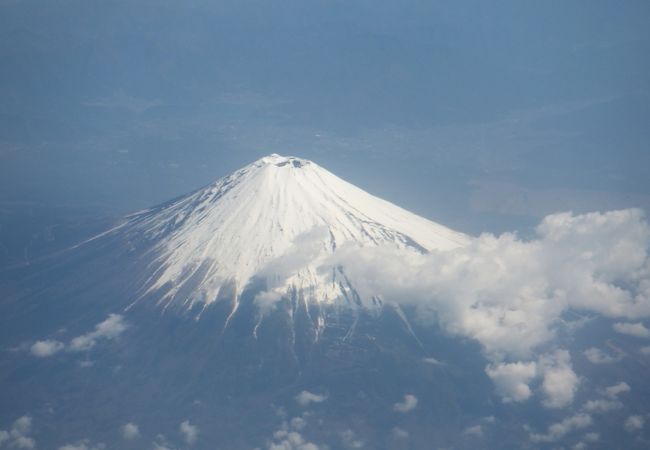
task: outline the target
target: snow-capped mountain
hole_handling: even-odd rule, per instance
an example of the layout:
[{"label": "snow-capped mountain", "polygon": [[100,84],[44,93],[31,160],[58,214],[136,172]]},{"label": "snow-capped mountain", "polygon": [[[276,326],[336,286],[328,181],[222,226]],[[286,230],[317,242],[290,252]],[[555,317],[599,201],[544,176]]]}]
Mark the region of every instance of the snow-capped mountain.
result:
[{"label": "snow-capped mountain", "polygon": [[[328,266],[328,259],[337,249],[347,246],[361,247],[383,245],[412,249],[418,252],[453,249],[468,242],[467,236],[425,219],[367,193],[308,160],[271,154],[200,190],[159,207],[133,214],[122,224],[108,233],[145,240],[151,243],[149,273],[142,290],[143,295],[154,294],[157,301],[165,307],[173,305],[191,308],[199,306],[201,311],[208,305],[220,299],[233,299],[233,313],[237,310],[239,296],[254,278],[264,278],[267,290],[258,298],[281,297],[290,292],[297,293],[310,301],[330,303],[350,296],[355,280],[349,280],[340,268]],[[368,304],[372,299],[357,299]]]},{"label": "snow-capped mountain", "polygon": [[[367,448],[386,450],[446,448],[552,448],[554,429],[577,420],[604,430],[600,448],[647,448],[646,443],[624,429],[622,424],[648,404],[645,371],[636,369],[646,360],[632,358],[640,337],[613,338],[604,319],[581,320],[574,333],[558,327],[557,351],[542,354],[536,361],[494,363],[475,339],[459,336],[447,326],[445,308],[463,307],[462,293],[422,309],[414,291],[404,261],[431,261],[418,275],[434,278],[447,270],[446,257],[465,263],[482,241],[453,231],[368,194],[309,161],[271,154],[189,195],[126,217],[105,232],[78,244],[0,272],[0,435],[11,438],[2,447],[19,447],[21,442],[43,449],[78,448],[236,450],[291,448],[328,449]],[[561,416],[557,410],[504,401],[501,380],[512,378],[515,388],[544,399],[547,373],[574,376],[573,368],[595,384],[576,391],[571,415]],[[519,326],[518,312],[493,308],[489,300],[461,318],[494,336],[492,322],[482,320],[480,307],[492,308],[497,319]],[[366,288],[382,272],[407,288],[394,293]],[[625,404],[607,392],[612,389],[633,390],[638,396]],[[593,353],[614,370],[610,374],[591,370]],[[523,370],[526,377],[531,369],[539,377],[528,385],[511,374]],[[500,283],[505,279],[485,270],[479,282]],[[397,270],[376,272],[397,254]],[[616,408],[599,420],[593,405]],[[575,433],[565,441],[572,444],[583,438]],[[617,351],[601,355],[595,345]],[[83,231],[83,236],[92,236],[96,228]],[[526,293],[523,301],[538,302]]]}]

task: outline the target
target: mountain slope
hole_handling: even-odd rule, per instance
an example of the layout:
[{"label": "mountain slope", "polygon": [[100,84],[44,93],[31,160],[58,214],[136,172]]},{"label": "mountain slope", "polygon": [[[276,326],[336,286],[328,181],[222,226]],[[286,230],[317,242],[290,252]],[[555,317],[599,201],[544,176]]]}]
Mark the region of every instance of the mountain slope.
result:
[{"label": "mountain slope", "polygon": [[[338,248],[351,245],[364,246],[388,245],[423,252],[452,249],[467,244],[467,236],[420,217],[371,195],[339,178],[311,161],[273,154],[263,158],[206,187],[163,206],[131,215],[124,223],[109,233],[146,240],[154,244],[151,250],[152,260],[144,289],[144,295],[155,293],[158,301],[166,306],[179,303],[190,309],[198,303],[203,307],[221,298],[237,299],[255,277],[264,278],[268,289],[266,296],[277,298],[294,291],[313,301],[330,303],[346,296],[355,283],[334,267],[327,266],[327,258]],[[371,299],[360,299],[368,304]]]}]

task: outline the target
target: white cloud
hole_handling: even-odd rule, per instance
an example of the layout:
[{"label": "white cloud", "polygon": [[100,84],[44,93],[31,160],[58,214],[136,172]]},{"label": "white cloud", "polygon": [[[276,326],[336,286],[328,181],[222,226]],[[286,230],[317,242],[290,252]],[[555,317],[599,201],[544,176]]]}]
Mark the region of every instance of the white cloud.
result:
[{"label": "white cloud", "polygon": [[15,438],[13,442],[12,443],[12,447],[23,449],[31,449],[35,448],[35,442],[33,438],[25,436],[20,436],[16,438]]},{"label": "white cloud", "polygon": [[519,402],[527,400],[532,394],[529,384],[532,379],[536,376],[537,371],[535,362],[518,362],[514,363],[503,363],[495,365],[491,365],[486,368],[486,372],[495,385],[497,392],[506,403],[513,402]]},{"label": "white cloud", "polygon": [[173,450],[172,448],[167,445],[163,442],[154,442],[153,445],[153,450]]},{"label": "white cloud", "polygon": [[120,428],[120,429],[122,437],[126,440],[132,440],[136,438],[140,435],[139,428],[137,424],[128,422]]},{"label": "white cloud", "polygon": [[627,418],[624,424],[625,428],[628,432],[633,432],[642,429],[644,426],[644,418],[639,415],[632,415]]},{"label": "white cloud", "polygon": [[629,392],[631,389],[629,385],[625,382],[619,382],[621,383],[607,387],[605,390],[606,395],[613,398],[617,397],[618,395],[622,393]]},{"label": "white cloud", "polygon": [[102,450],[106,449],[106,445],[102,443],[92,444],[89,439],[85,439],[74,444],[69,444],[59,447],[59,450]]},{"label": "white cloud", "polygon": [[14,421],[10,430],[0,430],[0,446],[2,446],[3,442],[7,442],[10,447],[22,449],[31,449],[35,448],[36,444],[34,440],[30,435],[32,428],[32,420],[30,416],[23,416]]},{"label": "white cloud", "polygon": [[352,449],[358,449],[364,447],[364,442],[356,437],[356,435],[352,429],[348,429],[339,433],[341,440],[342,444],[345,448]]},{"label": "white cloud", "polygon": [[530,356],[533,349],[552,339],[563,313],[570,309],[594,312],[607,317],[640,318],[650,316],[650,263],[648,257],[650,229],[640,210],[627,210],[577,215],[563,213],[547,216],[537,228],[537,238],[526,242],[510,232],[498,236],[484,234],[476,238],[466,247],[448,251],[436,251],[423,255],[415,251],[386,248],[341,248],[330,262],[340,265],[363,298],[378,296],[388,302],[408,303],[431,312],[449,333],[476,339],[495,363],[507,356],[519,358]]},{"label": "white cloud", "polygon": [[295,417],[291,419],[290,424],[292,428],[298,430],[302,430],[307,424],[306,420],[302,417]]},{"label": "white cloud", "polygon": [[[324,450],[328,447],[321,447],[309,441],[301,434],[301,430],[307,425],[303,418],[295,417],[288,422],[284,421],[279,429],[274,432],[272,440],[269,441],[267,446],[268,450]],[[356,449],[360,447],[352,447]]]},{"label": "white cloud", "polygon": [[187,420],[184,420],[179,426],[179,430],[183,435],[185,440],[188,445],[192,445],[198,438],[199,430],[197,426],[193,425]]},{"label": "white cloud", "polygon": [[[388,303],[407,304],[420,309],[420,318],[434,318],[449,334],[472,338],[480,343],[486,355],[492,362],[486,370],[497,386],[497,390],[506,401],[524,401],[532,395],[529,383],[536,376],[544,376],[542,389],[547,407],[570,405],[580,381],[568,363],[536,374],[532,359],[537,349],[553,340],[559,327],[571,330],[573,322],[566,322],[566,311],[582,311],[610,318],[638,319],[650,316],[650,228],[641,210],[629,209],[602,213],[577,214],[561,213],[547,216],[536,229],[537,237],[531,240],[523,240],[510,232],[497,236],[486,233],[474,239],[465,247],[447,251],[433,251],[424,255],[410,249],[341,247],[323,268],[340,265],[362,298],[378,297]],[[591,358],[602,356],[591,351]]]},{"label": "white cloud", "polygon": [[84,351],[92,349],[96,344],[98,340],[107,339],[105,340],[115,339],[126,330],[127,325],[122,316],[118,314],[110,314],[107,319],[96,325],[94,331],[77,337],[71,340],[69,347],[71,351]]},{"label": "white cloud", "polygon": [[65,347],[63,343],[55,340],[46,340],[42,341],[38,341],[33,344],[30,349],[33,355],[39,357],[48,357],[53,355],[61,351]]},{"label": "white cloud", "polygon": [[616,400],[598,399],[600,400],[589,400],[583,405],[583,409],[588,412],[593,413],[601,413],[608,412],[613,410],[622,408],[623,405],[620,401]]},{"label": "white cloud", "polygon": [[[77,352],[90,350],[96,345],[97,341],[104,339],[107,340],[115,339],[126,330],[127,325],[122,316],[118,314],[109,314],[108,318],[95,326],[95,330],[89,333],[73,338],[67,347],[67,350]],[[38,341],[31,346],[30,350],[33,355],[39,357],[48,357],[57,353],[66,348],[64,343],[54,340]]]},{"label": "white cloud", "polygon": [[411,394],[405,394],[403,401],[395,403],[393,409],[398,412],[402,413],[406,413],[411,411],[417,407],[418,401],[417,397]]},{"label": "white cloud", "polygon": [[437,365],[446,365],[444,362],[440,361],[435,358],[431,357],[426,357],[422,359],[422,361],[428,364]]},{"label": "white cloud", "polygon": [[596,432],[591,432],[586,434],[585,433],[584,439],[585,441],[590,442],[597,442],[600,438],[600,434]]},{"label": "white cloud", "polygon": [[610,364],[618,361],[621,359],[620,356],[615,357],[610,355],[595,347],[591,347],[584,352],[585,357],[593,364]]},{"label": "white cloud", "polygon": [[480,437],[483,436],[483,429],[481,425],[477,425],[466,428],[463,433],[464,434],[470,436]]},{"label": "white cloud", "polygon": [[298,394],[295,398],[298,403],[303,406],[306,406],[312,403],[320,403],[326,400],[328,398],[324,395],[317,394],[304,390]]},{"label": "white cloud", "polygon": [[639,351],[641,354],[646,355],[650,355],[650,346],[645,346],[641,348],[640,347]]},{"label": "white cloud", "polygon": [[393,436],[399,439],[408,439],[410,435],[409,432],[399,427],[394,427],[391,431]]},{"label": "white cloud", "polygon": [[173,448],[171,444],[170,444],[165,436],[161,434],[158,434],[155,439],[153,443],[153,450],[173,450]]},{"label": "white cloud", "polygon": [[567,418],[560,422],[554,424],[550,426],[545,434],[530,434],[530,440],[537,443],[546,442],[554,442],[559,440],[574,430],[585,428],[589,426],[593,423],[591,416],[584,413],[580,413]]},{"label": "white cloud", "polygon": [[619,333],[637,337],[642,338],[646,338],[650,337],[650,330],[644,326],[644,324],[640,322],[634,323],[626,323],[618,322],[613,325],[613,329]]},{"label": "white cloud", "polygon": [[326,226],[318,226],[297,236],[288,252],[283,256],[272,260],[255,275],[266,279],[267,290],[258,293],[255,297],[254,302],[263,314],[275,308],[278,301],[286,295],[286,289],[289,279],[305,267],[319,260],[322,252],[322,242],[328,240],[330,231]]},{"label": "white cloud", "polygon": [[543,401],[544,406],[551,408],[562,408],[571,404],[580,383],[580,380],[573,370],[571,364],[569,352],[565,350],[557,350],[554,353],[542,356],[539,361],[538,366],[543,374],[542,391],[545,397]]}]

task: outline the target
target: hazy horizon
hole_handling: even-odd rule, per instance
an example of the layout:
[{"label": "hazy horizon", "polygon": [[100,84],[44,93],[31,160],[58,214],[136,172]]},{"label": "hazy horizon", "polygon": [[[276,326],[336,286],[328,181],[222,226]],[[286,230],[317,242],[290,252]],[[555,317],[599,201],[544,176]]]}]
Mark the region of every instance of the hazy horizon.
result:
[{"label": "hazy horizon", "polygon": [[648,5],[644,0],[621,3],[570,1],[528,5],[513,1],[487,6],[480,2],[292,2],[193,2],[66,2],[4,1],[0,3],[0,54],[4,60],[0,83],[0,201],[96,208],[98,212],[118,215],[151,206],[196,189],[270,152],[309,158],[365,190],[427,217],[471,233],[527,228],[546,214],[562,210],[584,211],[650,206],[650,103]]}]

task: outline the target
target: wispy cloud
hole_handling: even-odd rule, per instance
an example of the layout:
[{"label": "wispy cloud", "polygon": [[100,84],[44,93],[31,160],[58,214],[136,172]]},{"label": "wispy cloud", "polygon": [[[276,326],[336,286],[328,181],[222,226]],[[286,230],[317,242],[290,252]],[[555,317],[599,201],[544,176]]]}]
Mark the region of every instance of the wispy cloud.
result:
[{"label": "wispy cloud", "polygon": [[467,428],[463,431],[463,434],[468,436],[472,436],[479,437],[483,436],[483,429],[482,425],[475,425]]},{"label": "wispy cloud", "polygon": [[537,443],[548,442],[555,442],[561,439],[574,430],[582,429],[592,425],[593,421],[590,415],[584,413],[580,413],[567,418],[560,422],[554,424],[549,427],[546,433],[542,434],[534,433],[529,434],[530,440]]},{"label": "wispy cloud", "polygon": [[108,318],[95,326],[95,331],[73,338],[68,346],[71,351],[84,351],[92,349],[99,340],[110,340],[116,338],[126,330],[127,326],[122,315],[115,314],[110,314]]},{"label": "wispy cloud", "polygon": [[189,445],[191,445],[195,443],[198,437],[199,431],[198,427],[196,425],[192,425],[189,420],[185,420],[179,425],[179,429],[184,438],[185,442]]},{"label": "wispy cloud", "polygon": [[588,361],[594,364],[611,364],[621,360],[621,356],[612,356],[606,353],[600,349],[595,347],[592,347],[584,351],[584,354]]},{"label": "wispy cloud", "polygon": [[123,425],[120,430],[122,437],[126,440],[132,440],[140,436],[139,428],[137,424],[129,422]]},{"label": "wispy cloud", "polygon": [[103,108],[109,108],[124,109],[136,113],[142,113],[146,111],[150,108],[158,106],[162,104],[159,100],[151,100],[135,97],[127,94],[123,90],[119,89],[113,93],[110,97],[107,97],[93,101],[88,101],[84,103],[85,106]]},{"label": "wispy cloud", "polygon": [[359,449],[364,447],[364,441],[358,437],[354,431],[350,429],[347,429],[339,433],[339,438],[340,436],[342,447],[349,449]]},{"label": "wispy cloud", "polygon": [[410,394],[405,394],[403,400],[400,402],[395,403],[393,409],[398,412],[402,413],[406,413],[412,411],[417,407],[418,401],[417,396]]},{"label": "wispy cloud", "polygon": [[74,444],[67,444],[63,446],[59,447],[59,450],[105,450],[107,446],[103,443],[94,444],[88,439],[84,439]]},{"label": "wispy cloud", "polygon": [[603,413],[622,408],[623,404],[618,400],[602,399],[598,399],[596,400],[589,400],[583,405],[583,409],[587,412],[592,413]]},{"label": "wispy cloud", "polygon": [[622,393],[630,392],[631,391],[631,387],[625,382],[621,382],[614,385],[607,387],[605,390],[606,395],[612,398],[616,398],[617,397]]}]

